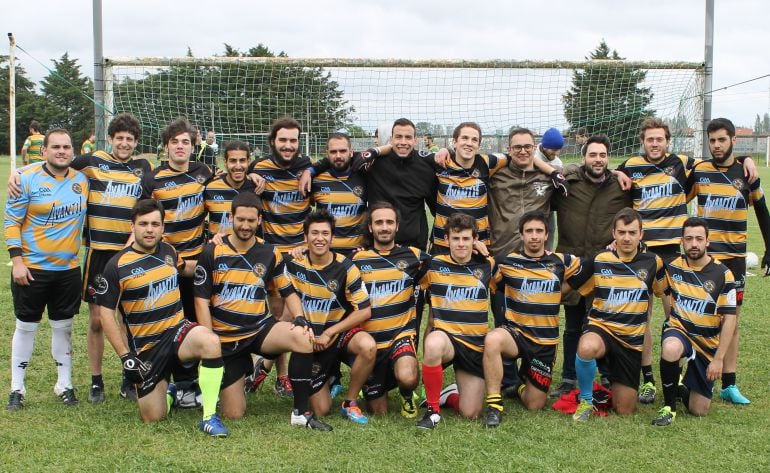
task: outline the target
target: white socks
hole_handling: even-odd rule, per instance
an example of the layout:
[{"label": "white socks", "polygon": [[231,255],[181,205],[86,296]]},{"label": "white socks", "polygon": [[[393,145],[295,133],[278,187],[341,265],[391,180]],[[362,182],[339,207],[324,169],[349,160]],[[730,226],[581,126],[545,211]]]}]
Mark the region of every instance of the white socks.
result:
[{"label": "white socks", "polygon": [[66,389],[72,388],[72,353],[71,336],[73,323],[73,319],[50,321],[52,332],[51,353],[57,368],[57,372],[58,378],[55,390],[57,394],[60,394]]},{"label": "white socks", "polygon": [[16,328],[12,340],[11,363],[11,391],[19,391],[23,394],[26,394],[25,383],[25,378],[26,370],[33,352],[35,335],[39,327],[39,322],[35,323],[31,322],[24,322],[16,319]]}]

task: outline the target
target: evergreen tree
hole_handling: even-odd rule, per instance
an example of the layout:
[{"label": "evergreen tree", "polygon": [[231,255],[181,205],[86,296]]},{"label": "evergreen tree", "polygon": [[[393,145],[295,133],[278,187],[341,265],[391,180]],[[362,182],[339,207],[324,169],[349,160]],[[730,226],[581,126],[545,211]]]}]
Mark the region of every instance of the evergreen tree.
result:
[{"label": "evergreen tree", "polygon": [[[42,108],[43,102],[36,92],[34,83],[27,77],[24,69],[17,61],[15,70],[16,137],[16,153],[19,154],[24,141],[28,135],[28,125],[33,120],[39,120],[45,130],[46,124],[42,114]],[[10,153],[9,116],[9,57],[0,55],[0,90],[2,90],[0,102],[0,154],[6,155]]]},{"label": "evergreen tree", "polygon": [[70,131],[76,151],[79,151],[81,143],[87,138],[94,127],[94,105],[89,97],[93,97],[93,81],[81,73],[81,68],[76,59],[71,59],[66,52],[59,60],[54,60],[55,69],[41,81],[41,89],[45,100],[44,115],[43,120],[49,129],[59,127]]},{"label": "evergreen tree", "polygon": [[[570,125],[571,133],[580,128],[585,128],[589,135],[598,134],[606,134],[611,140],[613,154],[626,154],[632,152],[638,148],[637,130],[642,121],[648,117],[654,115],[654,111],[648,108],[653,96],[650,88],[641,87],[647,73],[639,68],[625,67],[598,62],[574,72],[572,84],[568,92],[563,95],[565,116]],[[616,50],[611,50],[603,39],[598,46],[586,59],[593,60],[623,60]]]}]

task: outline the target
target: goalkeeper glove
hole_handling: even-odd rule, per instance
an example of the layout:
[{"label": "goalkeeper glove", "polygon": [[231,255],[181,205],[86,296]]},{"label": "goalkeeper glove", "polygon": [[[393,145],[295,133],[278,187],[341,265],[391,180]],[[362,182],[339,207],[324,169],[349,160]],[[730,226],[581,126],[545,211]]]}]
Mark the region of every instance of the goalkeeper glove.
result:
[{"label": "goalkeeper glove", "polygon": [[142,361],[139,358],[135,352],[129,350],[129,352],[120,357],[123,365],[123,374],[128,381],[135,384],[143,382],[148,374],[149,374],[151,365]]},{"label": "goalkeeper glove", "polygon": [[556,170],[554,170],[550,175],[551,180],[555,190],[562,193],[564,197],[568,197],[568,185],[566,180],[563,175]]}]

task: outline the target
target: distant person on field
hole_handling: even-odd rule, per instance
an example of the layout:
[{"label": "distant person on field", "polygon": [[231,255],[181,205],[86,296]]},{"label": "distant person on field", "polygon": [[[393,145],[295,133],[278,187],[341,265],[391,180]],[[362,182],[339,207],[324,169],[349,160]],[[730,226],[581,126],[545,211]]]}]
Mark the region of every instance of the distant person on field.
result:
[{"label": "distant person on field", "polygon": [[88,139],[83,142],[81,147],[80,154],[83,155],[88,154],[92,154],[96,150],[95,139],[95,135],[93,131],[91,131]]},{"label": "distant person on field", "polygon": [[30,122],[29,129],[29,135],[22,146],[21,153],[23,165],[26,165],[32,162],[40,162],[44,160],[43,154],[41,150],[43,144],[44,136],[41,132],[40,122],[34,120]]}]

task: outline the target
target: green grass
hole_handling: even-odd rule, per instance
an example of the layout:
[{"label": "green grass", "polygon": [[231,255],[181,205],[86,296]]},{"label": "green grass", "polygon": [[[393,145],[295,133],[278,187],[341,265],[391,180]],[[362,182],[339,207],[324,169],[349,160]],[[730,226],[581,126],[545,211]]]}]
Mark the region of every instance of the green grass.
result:
[{"label": "green grass", "polygon": [[[65,408],[54,395],[55,369],[50,356],[50,331],[47,321],[41,325],[27,379],[27,408],[15,414],[0,408],[0,471],[184,471],[630,471],[769,471],[770,465],[767,430],[770,407],[767,361],[770,357],[770,325],[767,320],[770,297],[765,292],[766,279],[748,277],[747,296],[741,321],[742,343],[738,377],[742,391],[752,400],[751,406],[737,407],[715,400],[710,416],[698,419],[682,413],[671,427],[663,429],[648,425],[658,406],[641,406],[633,416],[593,419],[585,425],[574,425],[569,417],[549,409],[532,414],[519,405],[506,400],[506,416],[501,428],[486,431],[478,421],[465,421],[448,412],[435,432],[418,432],[412,421],[401,418],[394,397],[391,403],[392,413],[363,427],[341,420],[337,405],[327,420],[336,430],[327,434],[288,427],[289,401],[276,398],[269,388],[275,378],[271,375],[261,393],[250,397],[246,419],[226,422],[233,435],[225,440],[213,440],[197,432],[198,411],[179,411],[166,421],[147,426],[140,423],[135,405],[118,398],[119,360],[108,345],[106,352],[105,377],[109,397],[105,405],[91,406],[86,401],[89,376],[86,353],[87,306],[83,305],[74,327],[74,379],[82,403],[77,408]],[[8,253],[1,252],[0,269],[0,386],[7,388],[10,383],[9,362],[14,320],[9,285]],[[749,249],[762,256],[763,248],[757,225],[752,215]],[[7,180],[7,158],[0,158],[0,183]],[[656,303],[654,333],[658,336],[661,319],[660,303]],[[761,170],[764,181],[770,183],[770,170]]]}]

